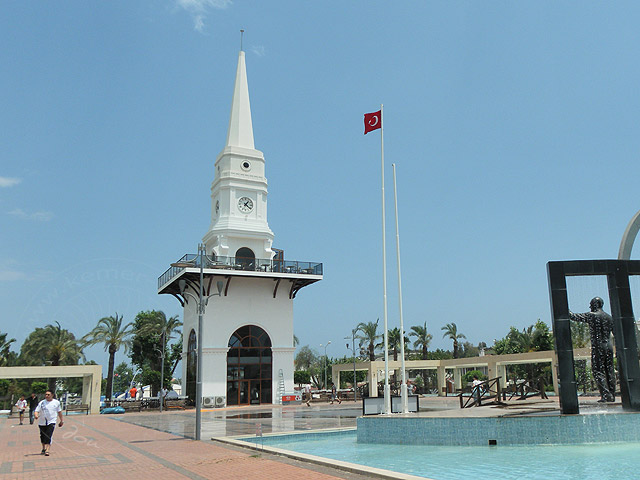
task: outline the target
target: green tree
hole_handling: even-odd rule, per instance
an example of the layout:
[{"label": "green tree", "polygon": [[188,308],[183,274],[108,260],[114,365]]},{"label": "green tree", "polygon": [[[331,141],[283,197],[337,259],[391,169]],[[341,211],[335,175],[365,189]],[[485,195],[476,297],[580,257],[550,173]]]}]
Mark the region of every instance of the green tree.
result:
[{"label": "green tree", "polygon": [[428,352],[428,348],[433,337],[427,330],[427,325],[425,320],[423,327],[419,325],[411,327],[412,332],[408,335],[417,337],[414,343],[414,348],[420,348],[422,352],[422,356],[421,359],[426,360]]},{"label": "green tree", "polygon": [[[162,382],[165,387],[170,389],[172,374],[179,359],[175,360],[175,355],[170,354],[172,347],[168,344],[175,335],[179,334],[182,324],[177,316],[167,318],[163,311],[140,311],[134,321],[132,347],[130,356],[133,364],[142,370],[141,379],[143,383],[151,385],[153,396],[159,392],[162,363],[162,355],[164,351],[164,378]],[[172,359],[174,364],[172,369]]]},{"label": "green tree", "polygon": [[366,323],[362,322],[358,324],[357,331],[361,332],[355,336],[361,341],[360,346],[365,345],[370,361],[375,361],[375,349],[380,345],[376,342],[383,337],[382,335],[377,333],[379,318],[374,322],[370,322]]},{"label": "green tree", "polygon": [[0,366],[8,366],[10,362],[11,350],[11,344],[15,342],[16,340],[12,338],[12,339],[7,340],[8,333],[0,333]]},{"label": "green tree", "polygon": [[296,370],[301,371],[307,371],[310,376],[310,380],[317,388],[321,387],[324,368],[324,356],[321,356],[307,345],[301,348],[295,358],[294,363]]},{"label": "green tree", "polygon": [[170,351],[169,358],[169,362],[172,366],[171,368],[170,375],[172,378],[178,365],[182,358],[183,348],[183,341],[182,336],[179,336],[177,341],[169,346]]},{"label": "green tree", "polygon": [[48,386],[46,382],[38,381],[33,381],[31,384],[31,391],[37,394],[41,394],[45,393],[48,388]]},{"label": "green tree", "polygon": [[464,374],[463,379],[464,382],[472,382],[474,378],[474,376],[477,376],[479,380],[484,381],[488,379],[488,377],[478,370],[472,370]]},{"label": "green tree", "polygon": [[553,339],[548,327],[546,324],[538,319],[535,324],[528,327],[520,331],[515,327],[510,327],[509,333],[502,339],[496,341],[493,348],[495,354],[500,355],[505,354],[524,353],[538,351],[547,351],[553,349]]},{"label": "green tree", "polygon": [[308,370],[313,364],[318,362],[319,357],[317,352],[307,345],[300,348],[298,353],[295,357],[294,362],[296,370]]},{"label": "green tree", "polygon": [[109,354],[107,384],[107,399],[111,401],[115,360],[115,355],[122,347],[126,353],[130,349],[131,345],[132,323],[123,324],[123,316],[119,316],[116,312],[115,316],[104,317],[99,320],[96,326],[87,334],[82,339],[86,346],[101,344],[105,344],[105,349]]},{"label": "green tree", "polygon": [[299,370],[294,372],[294,383],[298,384],[299,385],[306,384],[310,383],[311,378],[309,372],[305,370]]},{"label": "green tree", "polygon": [[132,368],[126,362],[122,362],[116,366],[114,372],[114,379],[113,388],[115,392],[126,392],[130,387],[131,382],[133,378],[134,373]]},{"label": "green tree", "polygon": [[453,341],[453,357],[458,359],[459,353],[459,339],[466,339],[466,336],[463,334],[458,332],[456,324],[452,322],[452,323],[447,324],[440,329],[444,331],[443,338],[447,337]]},{"label": "green tree", "polygon": [[464,358],[475,357],[479,356],[479,352],[480,352],[479,348],[474,345],[469,341],[465,341],[459,346],[459,350],[460,358]]},{"label": "green tree", "polygon": [[[43,328],[37,327],[25,340],[21,348],[20,357],[20,362],[24,365],[50,365],[54,366],[65,365],[77,365],[79,360],[84,358],[82,343],[69,331],[62,328],[57,321],[55,326],[50,324]],[[49,378],[48,383],[49,389],[54,390],[57,378]]]},{"label": "green tree", "polygon": [[589,325],[586,323],[574,321],[570,320],[570,325],[573,348],[584,348],[590,346],[590,336]]},{"label": "green tree", "polygon": [[[534,324],[525,328],[521,331],[514,327],[510,327],[509,333],[502,339],[495,341],[493,348],[494,353],[498,355],[524,353],[538,351],[547,351],[553,349],[553,338],[547,325],[539,319]],[[550,370],[546,365],[540,364],[528,364],[526,365],[515,365],[511,367],[512,373],[518,378],[525,378],[535,385],[539,385],[537,381],[542,376],[546,384],[550,384]]]}]

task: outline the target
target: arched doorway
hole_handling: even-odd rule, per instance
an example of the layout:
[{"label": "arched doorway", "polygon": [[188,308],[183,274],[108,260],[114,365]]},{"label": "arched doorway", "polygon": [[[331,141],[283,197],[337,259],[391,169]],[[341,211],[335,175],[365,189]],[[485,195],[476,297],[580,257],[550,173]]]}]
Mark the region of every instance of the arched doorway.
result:
[{"label": "arched doorway", "polygon": [[195,402],[196,397],[197,355],[197,339],[195,331],[192,329],[189,334],[188,340],[187,355],[186,382],[186,394],[190,400],[190,401]]},{"label": "arched doorway", "polygon": [[255,256],[254,252],[250,249],[246,247],[241,247],[243,248],[238,249],[236,253],[236,264],[241,265],[243,270],[254,270],[255,264]]},{"label": "arched doorway", "polygon": [[229,341],[229,347],[227,363],[227,405],[242,405],[266,403],[272,403],[272,359],[271,342],[268,335],[261,327],[249,325],[240,328],[234,332]]}]

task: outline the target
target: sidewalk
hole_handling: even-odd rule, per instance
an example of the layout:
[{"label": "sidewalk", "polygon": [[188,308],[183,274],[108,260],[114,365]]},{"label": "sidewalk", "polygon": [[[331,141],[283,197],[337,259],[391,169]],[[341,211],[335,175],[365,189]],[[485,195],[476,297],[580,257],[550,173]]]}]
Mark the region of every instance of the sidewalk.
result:
[{"label": "sidewalk", "polygon": [[312,480],[349,479],[365,479],[361,475],[338,472],[329,468],[311,465],[284,458],[216,445],[209,441],[196,442],[182,437],[117,420],[111,417],[96,415],[72,415],[65,418],[64,427],[55,427],[50,457],[40,455],[39,433],[36,424],[19,426],[17,419],[0,418],[0,480],[11,479],[99,479],[120,478],[153,479],[163,478],[178,479],[262,479],[303,478]]}]

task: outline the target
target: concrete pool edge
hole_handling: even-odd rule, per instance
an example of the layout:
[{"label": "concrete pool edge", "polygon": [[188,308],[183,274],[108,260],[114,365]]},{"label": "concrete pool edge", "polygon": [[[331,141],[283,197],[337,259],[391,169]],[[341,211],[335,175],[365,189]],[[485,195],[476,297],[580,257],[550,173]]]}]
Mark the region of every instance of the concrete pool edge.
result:
[{"label": "concrete pool edge", "polygon": [[[261,452],[265,452],[273,455],[282,456],[300,461],[351,473],[359,474],[373,478],[389,480],[432,480],[427,477],[417,476],[363,465],[306,454],[296,452],[289,450],[267,446],[258,445],[255,441],[257,435],[245,435],[232,438],[230,437],[211,437],[212,441]],[[354,428],[342,428],[340,429],[327,429],[308,431],[295,431],[269,434],[265,434],[264,437],[308,435],[349,432],[357,430]],[[250,439],[254,441],[249,442]]]},{"label": "concrete pool edge", "polygon": [[568,445],[602,443],[640,442],[640,413],[635,412],[613,413],[600,413],[569,415],[552,414],[538,415],[516,415],[506,414],[487,416],[469,416],[463,413],[459,416],[440,417],[436,416],[424,417],[407,415],[358,417],[357,422],[357,442],[364,443],[399,445],[451,446],[483,446]]}]

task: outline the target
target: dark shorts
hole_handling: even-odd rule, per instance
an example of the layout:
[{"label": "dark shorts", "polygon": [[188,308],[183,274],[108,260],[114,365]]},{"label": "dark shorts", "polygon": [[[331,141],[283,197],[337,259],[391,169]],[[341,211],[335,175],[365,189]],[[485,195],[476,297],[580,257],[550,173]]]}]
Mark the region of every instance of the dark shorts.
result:
[{"label": "dark shorts", "polygon": [[51,440],[54,430],[55,426],[55,422],[45,426],[39,425],[40,433],[40,440],[42,444],[51,444]]}]

